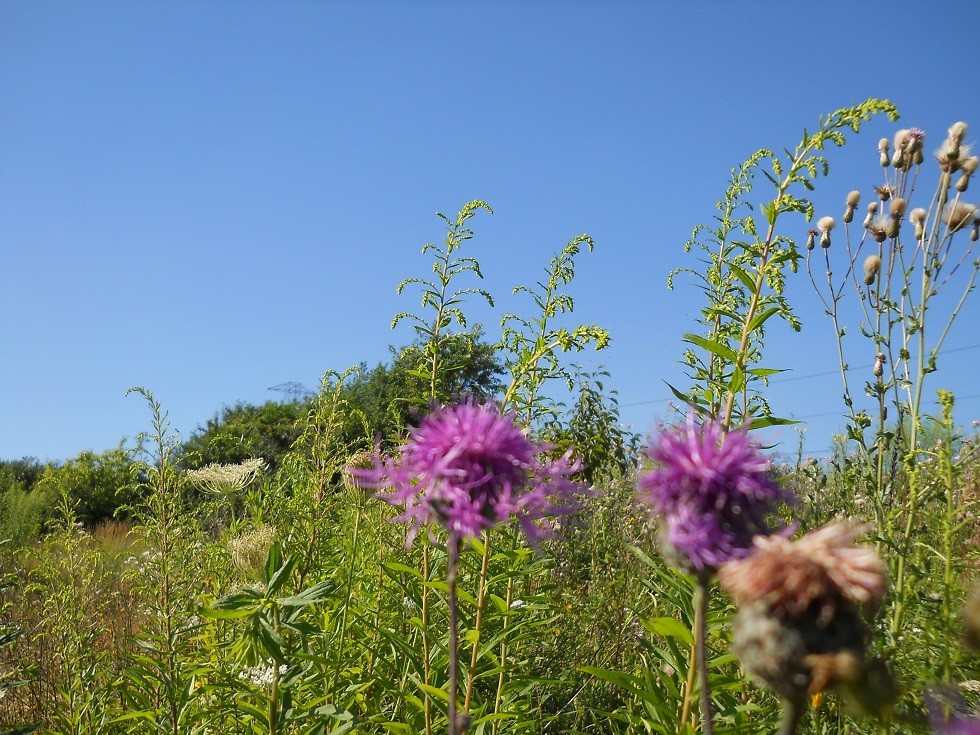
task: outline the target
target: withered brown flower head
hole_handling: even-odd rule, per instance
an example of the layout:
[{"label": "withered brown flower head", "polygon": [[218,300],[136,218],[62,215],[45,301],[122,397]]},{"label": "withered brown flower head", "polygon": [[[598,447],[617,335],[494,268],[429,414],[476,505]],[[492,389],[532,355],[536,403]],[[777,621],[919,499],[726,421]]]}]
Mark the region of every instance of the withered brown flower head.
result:
[{"label": "withered brown flower head", "polygon": [[793,541],[777,536],[755,539],[756,550],[747,558],[725,564],[719,571],[719,582],[742,606],[762,602],[778,617],[798,618],[816,605],[820,617],[832,617],[839,607],[875,607],[882,601],[886,587],[885,566],[872,546],[856,546],[854,542],[866,534],[868,527],[837,520]]}]

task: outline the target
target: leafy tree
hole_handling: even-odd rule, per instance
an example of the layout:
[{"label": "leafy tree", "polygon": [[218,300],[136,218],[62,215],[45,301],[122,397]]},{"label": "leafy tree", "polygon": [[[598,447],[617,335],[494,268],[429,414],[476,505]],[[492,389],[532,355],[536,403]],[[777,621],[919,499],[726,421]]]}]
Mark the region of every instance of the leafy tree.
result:
[{"label": "leafy tree", "polygon": [[[348,400],[363,413],[373,436],[381,436],[386,444],[403,433],[406,427],[415,423],[429,409],[430,376],[424,367],[430,356],[424,344],[416,342],[403,348],[390,347],[392,358],[390,364],[379,364],[371,370],[364,370],[348,387]],[[499,377],[504,371],[494,346],[483,341],[481,328],[478,324],[472,330],[445,336],[440,345],[440,363],[445,366],[438,376],[438,393],[454,398],[469,397],[488,400],[502,389]]]},{"label": "leafy tree", "polygon": [[296,401],[284,403],[269,401],[259,406],[240,402],[231,407],[226,406],[183,444],[182,452],[184,466],[189,469],[196,469],[212,463],[225,464],[236,464],[251,458],[263,458],[274,472],[283,456],[302,432],[302,425],[310,407],[309,401]]},{"label": "leafy tree", "polygon": [[137,487],[133,482],[131,470],[132,459],[129,451],[121,447],[100,453],[86,451],[58,466],[52,465],[48,466],[32,491],[57,499],[63,491],[69,500],[77,504],[75,510],[78,520],[91,527],[114,516],[120,508],[131,505],[136,499]]}]

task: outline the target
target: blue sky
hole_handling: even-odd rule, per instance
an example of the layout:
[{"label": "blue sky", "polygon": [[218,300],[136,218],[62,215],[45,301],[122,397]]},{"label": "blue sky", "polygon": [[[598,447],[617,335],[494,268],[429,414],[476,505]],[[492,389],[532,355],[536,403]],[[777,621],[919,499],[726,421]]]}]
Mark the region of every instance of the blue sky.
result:
[{"label": "blue sky", "polygon": [[[874,97],[890,98],[903,114],[899,125],[924,128],[930,152],[956,119],[974,125],[968,140],[980,139],[979,50],[980,7],[976,3],[594,2],[156,2],[4,2],[0,13],[0,458],[65,459],[85,449],[105,450],[149,427],[147,408],[125,389],[138,384],[153,390],[185,437],[225,405],[279,397],[267,388],[292,380],[314,387],[323,371],[387,359],[387,346],[412,341],[411,328],[388,329],[393,313],[418,307],[415,293],[395,296],[396,283],[430,269],[419,247],[443,236],[435,211],[453,213],[469,199],[486,199],[496,212],[472,220],[477,237],[466,247],[480,262],[498,309],[471,311],[493,338],[502,312],[527,310],[510,288],[537,280],[549,258],[576,234],[590,233],[597,249],[580,257],[573,287],[577,320],[609,328],[614,344],[583,363],[608,368],[627,422],[643,431],[666,412],[666,380],[683,386],[681,333],[690,330],[701,302],[690,284],[664,287],[669,269],[695,263],[681,248],[696,223],[709,221],[732,168],[759,147],[792,147],[821,114]],[[770,392],[776,412],[808,419],[807,449],[820,452],[843,422],[832,334],[802,273],[790,283],[789,294],[805,324],[802,335],[773,325],[766,365],[791,370]],[[900,127],[881,119],[829,156],[831,172],[813,195],[819,213],[838,215],[846,191],[880,184],[876,140]],[[957,417],[964,425],[980,417],[978,302],[964,308],[930,388],[948,387],[962,396]],[[794,444],[794,430],[772,431],[768,438]],[[807,225],[799,219],[785,231],[803,241]]]}]

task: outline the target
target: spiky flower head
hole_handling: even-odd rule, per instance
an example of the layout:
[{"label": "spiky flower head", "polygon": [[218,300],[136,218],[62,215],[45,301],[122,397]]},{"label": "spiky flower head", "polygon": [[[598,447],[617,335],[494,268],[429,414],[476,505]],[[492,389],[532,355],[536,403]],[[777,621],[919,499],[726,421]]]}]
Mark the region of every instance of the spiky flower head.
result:
[{"label": "spiky flower head", "polygon": [[870,546],[859,546],[854,543],[868,532],[868,526],[836,521],[813,531],[794,541],[781,536],[761,537],[755,540],[755,552],[743,559],[726,564],[719,572],[719,582],[742,605],[762,602],[780,618],[797,618],[808,610],[816,609],[820,618],[829,618],[841,608],[876,608],[883,598],[886,590],[886,575],[884,566],[875,548]]},{"label": "spiky flower head", "polygon": [[721,563],[744,556],[751,552],[753,538],[780,530],[768,518],[782,502],[794,502],[794,496],[774,482],[769,475],[769,462],[759,451],[758,445],[749,439],[747,429],[727,432],[718,421],[709,421],[699,424],[690,415],[683,425],[662,432],[645,452],[655,467],[639,479],[639,497],[661,521],[665,544],[669,552],[675,552],[678,565],[701,574],[712,573]]},{"label": "spiky flower head", "polygon": [[580,468],[580,462],[571,458],[571,450],[553,461],[541,456],[551,447],[534,443],[515,424],[511,415],[501,414],[497,407],[467,401],[452,406],[437,408],[413,429],[395,457],[382,458],[377,452],[371,469],[350,468],[349,472],[366,487],[389,491],[377,497],[405,509],[395,520],[410,523],[409,544],[423,525],[438,525],[460,538],[476,538],[495,525],[516,518],[533,546],[554,531],[550,517],[573,512],[579,507],[573,495],[586,491],[582,485],[570,479]]}]

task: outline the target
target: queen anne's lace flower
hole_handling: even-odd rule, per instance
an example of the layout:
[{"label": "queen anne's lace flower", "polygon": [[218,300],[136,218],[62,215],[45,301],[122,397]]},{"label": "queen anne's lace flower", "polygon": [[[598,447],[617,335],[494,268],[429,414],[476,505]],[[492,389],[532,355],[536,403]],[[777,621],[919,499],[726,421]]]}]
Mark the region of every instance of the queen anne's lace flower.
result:
[{"label": "queen anne's lace flower", "polygon": [[580,469],[580,463],[571,459],[570,453],[551,461],[539,455],[551,447],[533,443],[508,415],[502,415],[495,406],[465,402],[454,406],[437,409],[412,430],[408,439],[395,457],[384,459],[376,454],[374,467],[366,469],[350,468],[349,472],[364,486],[384,490],[378,497],[405,509],[396,519],[411,524],[409,543],[423,525],[437,524],[461,538],[475,538],[494,525],[516,517],[532,545],[553,532],[549,517],[572,512],[579,507],[572,496],[584,488],[569,478]]},{"label": "queen anne's lace flower", "polygon": [[743,557],[750,553],[754,536],[771,534],[774,530],[768,519],[780,502],[793,502],[794,496],[777,485],[768,475],[769,463],[743,430],[727,432],[718,422],[696,423],[691,416],[683,426],[664,432],[646,453],[656,466],[639,480],[640,496],[662,520],[667,544],[682,555],[697,573],[712,571],[724,562]]}]

